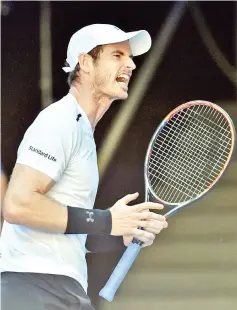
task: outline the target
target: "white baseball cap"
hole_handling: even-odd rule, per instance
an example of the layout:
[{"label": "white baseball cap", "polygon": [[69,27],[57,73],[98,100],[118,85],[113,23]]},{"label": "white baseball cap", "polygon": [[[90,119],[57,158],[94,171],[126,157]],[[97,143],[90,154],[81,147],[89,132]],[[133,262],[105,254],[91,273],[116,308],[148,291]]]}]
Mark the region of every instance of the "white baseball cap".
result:
[{"label": "white baseball cap", "polygon": [[76,66],[78,62],[78,56],[83,53],[88,53],[94,48],[99,45],[103,45],[108,44],[117,43],[129,40],[132,53],[133,56],[137,56],[146,53],[150,49],[151,45],[151,38],[149,34],[146,30],[143,30],[131,32],[125,32],[113,25],[107,24],[94,24],[84,27],[73,34],[69,42],[67,52],[67,58],[66,60],[70,67],[63,67],[64,72],[69,72],[73,71]]}]

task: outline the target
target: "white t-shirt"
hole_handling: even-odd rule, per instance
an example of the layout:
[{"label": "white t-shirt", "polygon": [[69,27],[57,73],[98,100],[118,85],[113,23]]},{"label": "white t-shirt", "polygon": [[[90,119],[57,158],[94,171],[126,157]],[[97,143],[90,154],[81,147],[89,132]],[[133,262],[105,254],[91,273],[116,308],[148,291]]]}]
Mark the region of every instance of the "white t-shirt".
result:
[{"label": "white t-shirt", "polygon": [[[64,205],[89,209],[93,208],[97,191],[99,178],[97,162],[96,147],[91,125],[85,113],[72,95],[68,94],[59,101],[42,110],[26,132],[18,150],[16,162],[32,167],[54,179],[56,183],[46,195]],[[38,231],[23,226],[10,224],[5,221],[3,226],[1,238],[1,271],[29,272],[56,274],[69,276],[80,282],[86,292],[87,290],[87,268],[85,256],[86,252],[85,244],[86,240],[86,234],[80,234],[68,235]]]}]

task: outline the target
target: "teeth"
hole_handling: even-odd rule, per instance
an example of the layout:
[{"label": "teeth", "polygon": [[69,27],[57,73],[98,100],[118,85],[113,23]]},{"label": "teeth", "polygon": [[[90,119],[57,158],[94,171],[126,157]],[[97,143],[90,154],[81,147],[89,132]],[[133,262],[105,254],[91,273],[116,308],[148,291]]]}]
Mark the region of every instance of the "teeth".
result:
[{"label": "teeth", "polygon": [[120,75],[116,78],[117,82],[121,84],[125,84],[128,83],[129,79],[129,76],[126,74],[122,74]]},{"label": "teeth", "polygon": [[117,78],[122,78],[126,80],[128,80],[129,79],[128,75],[124,74],[122,74]]}]

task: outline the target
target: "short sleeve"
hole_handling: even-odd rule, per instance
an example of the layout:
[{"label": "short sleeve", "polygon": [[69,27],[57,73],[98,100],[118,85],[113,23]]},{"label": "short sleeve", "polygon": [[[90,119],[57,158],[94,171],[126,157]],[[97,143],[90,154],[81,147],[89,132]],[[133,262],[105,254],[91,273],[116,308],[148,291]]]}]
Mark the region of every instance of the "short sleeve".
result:
[{"label": "short sleeve", "polygon": [[77,139],[73,124],[70,120],[65,121],[65,115],[60,111],[54,114],[50,109],[47,111],[42,111],[29,128],[28,128],[18,149],[17,158],[16,162],[22,164],[29,166],[47,175],[56,181],[60,179],[74,151],[75,139]]}]

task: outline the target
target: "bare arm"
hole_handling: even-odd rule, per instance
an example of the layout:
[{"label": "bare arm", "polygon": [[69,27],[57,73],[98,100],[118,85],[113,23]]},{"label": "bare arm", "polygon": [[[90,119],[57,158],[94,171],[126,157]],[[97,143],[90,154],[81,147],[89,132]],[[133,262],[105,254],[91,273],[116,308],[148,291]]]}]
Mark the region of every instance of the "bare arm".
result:
[{"label": "bare arm", "polygon": [[[66,207],[55,201],[49,198],[45,195],[55,183],[53,179],[49,177],[45,174],[25,165],[20,164],[16,164],[8,187],[4,201],[4,206],[3,210],[5,220],[10,223],[21,225],[45,231],[59,233],[65,233],[67,227],[68,217],[68,212]],[[112,220],[112,235],[128,235],[135,236],[141,241],[146,242],[154,240],[154,233],[160,232],[160,230],[166,227],[165,217],[149,211],[143,212],[144,210],[151,209],[159,210],[164,207],[159,204],[149,202],[127,207],[128,203],[137,198],[138,194],[130,194],[117,201],[110,209]],[[144,230],[137,229],[142,226]],[[80,225],[80,218],[77,224]]]},{"label": "bare arm", "polygon": [[8,180],[7,179],[6,175],[2,172],[1,177],[1,201],[0,212],[1,222],[0,231],[2,226],[3,220],[3,213],[2,211],[3,201],[6,193]]},{"label": "bare arm", "polygon": [[4,219],[9,223],[22,225],[50,232],[63,233],[65,232],[67,224],[67,208],[59,203],[49,198],[45,195],[55,183],[54,180],[45,174],[30,167],[20,164],[16,164],[11,177],[4,201],[3,208]]}]

